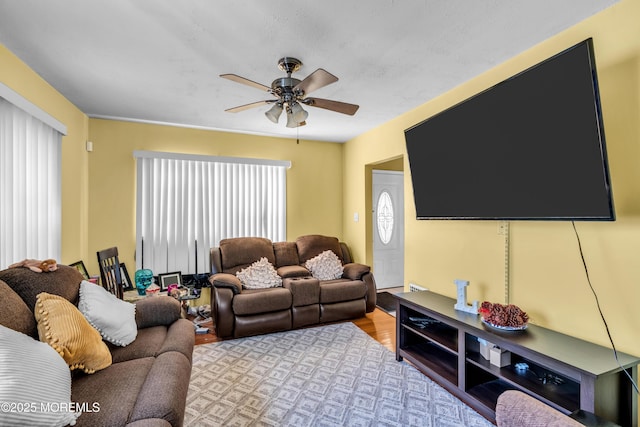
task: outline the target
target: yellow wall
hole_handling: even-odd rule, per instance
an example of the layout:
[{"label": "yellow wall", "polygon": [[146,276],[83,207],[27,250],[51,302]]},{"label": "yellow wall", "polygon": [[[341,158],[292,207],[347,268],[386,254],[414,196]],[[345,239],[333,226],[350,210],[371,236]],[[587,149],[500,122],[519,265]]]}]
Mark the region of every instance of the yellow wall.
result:
[{"label": "yellow wall", "polygon": [[[345,146],[344,169],[344,239],[350,243],[356,256],[367,253],[371,244],[366,221],[355,223],[350,219],[353,212],[364,213],[368,196],[365,192],[368,164],[406,154],[403,130],[588,37],[594,40],[617,221],[612,223],[577,223],[592,281],[618,349],[640,356],[640,313],[637,308],[640,297],[640,28],[640,0],[622,0],[621,2],[439,97],[371,131],[349,141]],[[521,222],[511,222],[511,300],[529,313],[534,323],[605,345],[609,344],[583,269],[571,222]],[[405,158],[405,280],[425,286],[436,292],[455,297],[454,278],[471,280],[468,298],[504,302],[504,238],[497,233],[497,221],[416,221],[408,162]]]},{"label": "yellow wall", "polygon": [[62,140],[62,244],[61,263],[68,264],[82,259],[86,253],[88,230],[87,203],[88,191],[87,170],[88,164],[87,154],[84,149],[88,131],[88,119],[85,115],[12,53],[0,44],[0,81],[7,86],[67,126],[67,135]]},{"label": "yellow wall", "polygon": [[132,151],[143,150],[208,155],[259,158],[292,161],[292,167],[287,172],[287,239],[291,240],[301,235],[316,233],[342,237],[342,145],[302,140],[298,143],[293,139],[266,137],[158,125],[96,119],[89,119],[89,134],[95,150],[89,155],[89,215],[90,221],[89,254],[93,253],[88,270],[97,272],[96,251],[112,246],[118,246],[121,261],[125,262],[130,273],[133,274],[135,243],[135,161]]},{"label": "yellow wall", "polygon": [[[288,238],[311,232],[337,235],[351,244],[356,259],[367,259],[370,221],[353,222],[354,211],[364,218],[369,216],[366,181],[372,165],[405,156],[404,129],[588,37],[594,37],[610,164],[618,220],[614,223],[578,223],[592,279],[619,349],[640,355],[640,316],[635,308],[640,297],[640,166],[640,25],[640,1],[625,0],[432,101],[342,145],[294,140],[103,120],[91,120],[0,44],[0,80],[68,126],[68,134],[63,140],[63,178],[62,263],[84,259],[91,272],[96,272],[95,251],[114,244],[120,246],[125,263],[133,266],[135,182],[133,150],[176,151],[199,154],[286,159],[294,163],[288,174]],[[512,222],[511,227],[511,300],[529,312],[534,322],[606,345],[608,341],[584,276],[570,223]],[[495,222],[448,221],[416,221],[409,173],[405,173],[405,242],[405,279],[453,296],[453,278],[470,279],[469,298],[503,301],[504,245]],[[94,153],[84,152],[85,140],[94,140]]]}]

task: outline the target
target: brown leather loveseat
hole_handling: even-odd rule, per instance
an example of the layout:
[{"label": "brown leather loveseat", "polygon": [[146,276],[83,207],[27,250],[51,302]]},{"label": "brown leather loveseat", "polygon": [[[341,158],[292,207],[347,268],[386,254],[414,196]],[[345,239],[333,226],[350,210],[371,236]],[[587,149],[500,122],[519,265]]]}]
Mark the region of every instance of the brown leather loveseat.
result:
[{"label": "brown leather loveseat", "polygon": [[[217,336],[221,338],[234,338],[286,330],[316,324],[361,317],[375,309],[376,299],[376,285],[369,266],[353,262],[350,252],[346,244],[333,237],[317,235],[300,236],[295,242],[273,242],[264,238],[248,237],[225,239],[220,242],[220,246],[210,249],[212,274],[209,279],[212,286],[212,310]],[[236,274],[262,258],[266,258],[282,280],[281,286],[258,289],[246,289]],[[305,266],[308,261],[329,250],[336,254],[343,268],[341,277],[328,280],[317,280]]]}]

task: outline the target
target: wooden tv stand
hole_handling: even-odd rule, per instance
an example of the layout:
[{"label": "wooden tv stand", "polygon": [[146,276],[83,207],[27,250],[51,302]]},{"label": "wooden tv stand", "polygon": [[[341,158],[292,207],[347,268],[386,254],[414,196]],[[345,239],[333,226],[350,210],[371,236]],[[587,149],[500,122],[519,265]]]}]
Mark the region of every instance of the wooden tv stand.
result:
[{"label": "wooden tv stand", "polygon": [[[497,397],[507,389],[521,390],[566,414],[582,410],[625,426],[637,427],[637,399],[630,382],[616,361],[611,349],[530,324],[526,330],[510,332],[498,331],[483,324],[479,316],[454,309],[455,300],[429,291],[397,293],[396,330],[396,359],[409,361],[425,374],[494,423]],[[511,364],[500,368],[491,364],[480,355],[479,338],[511,352]],[[637,366],[640,362],[639,358],[618,352],[620,364],[637,382]],[[515,369],[517,363],[526,363],[527,368]]]}]

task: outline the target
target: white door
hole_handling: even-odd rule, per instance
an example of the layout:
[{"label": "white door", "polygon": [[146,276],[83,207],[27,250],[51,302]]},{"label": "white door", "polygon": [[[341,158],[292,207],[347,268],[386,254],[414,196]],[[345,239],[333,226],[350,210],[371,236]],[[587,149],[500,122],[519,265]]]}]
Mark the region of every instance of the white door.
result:
[{"label": "white door", "polygon": [[404,285],[404,208],[403,173],[394,171],[373,170],[372,176],[373,238],[373,270],[377,288],[381,289],[395,287],[400,287]]}]

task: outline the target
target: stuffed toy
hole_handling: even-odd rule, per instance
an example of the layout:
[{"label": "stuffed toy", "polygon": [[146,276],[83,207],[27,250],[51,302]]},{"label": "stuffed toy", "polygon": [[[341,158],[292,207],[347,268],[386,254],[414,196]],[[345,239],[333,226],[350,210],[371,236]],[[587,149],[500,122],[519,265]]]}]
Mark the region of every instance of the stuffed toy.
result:
[{"label": "stuffed toy", "polygon": [[10,264],[9,268],[13,268],[22,267],[28,268],[33,271],[38,273],[45,272],[51,272],[57,270],[58,266],[56,261],[52,259],[48,259],[43,261],[32,259],[26,259],[22,261],[11,265]]}]

